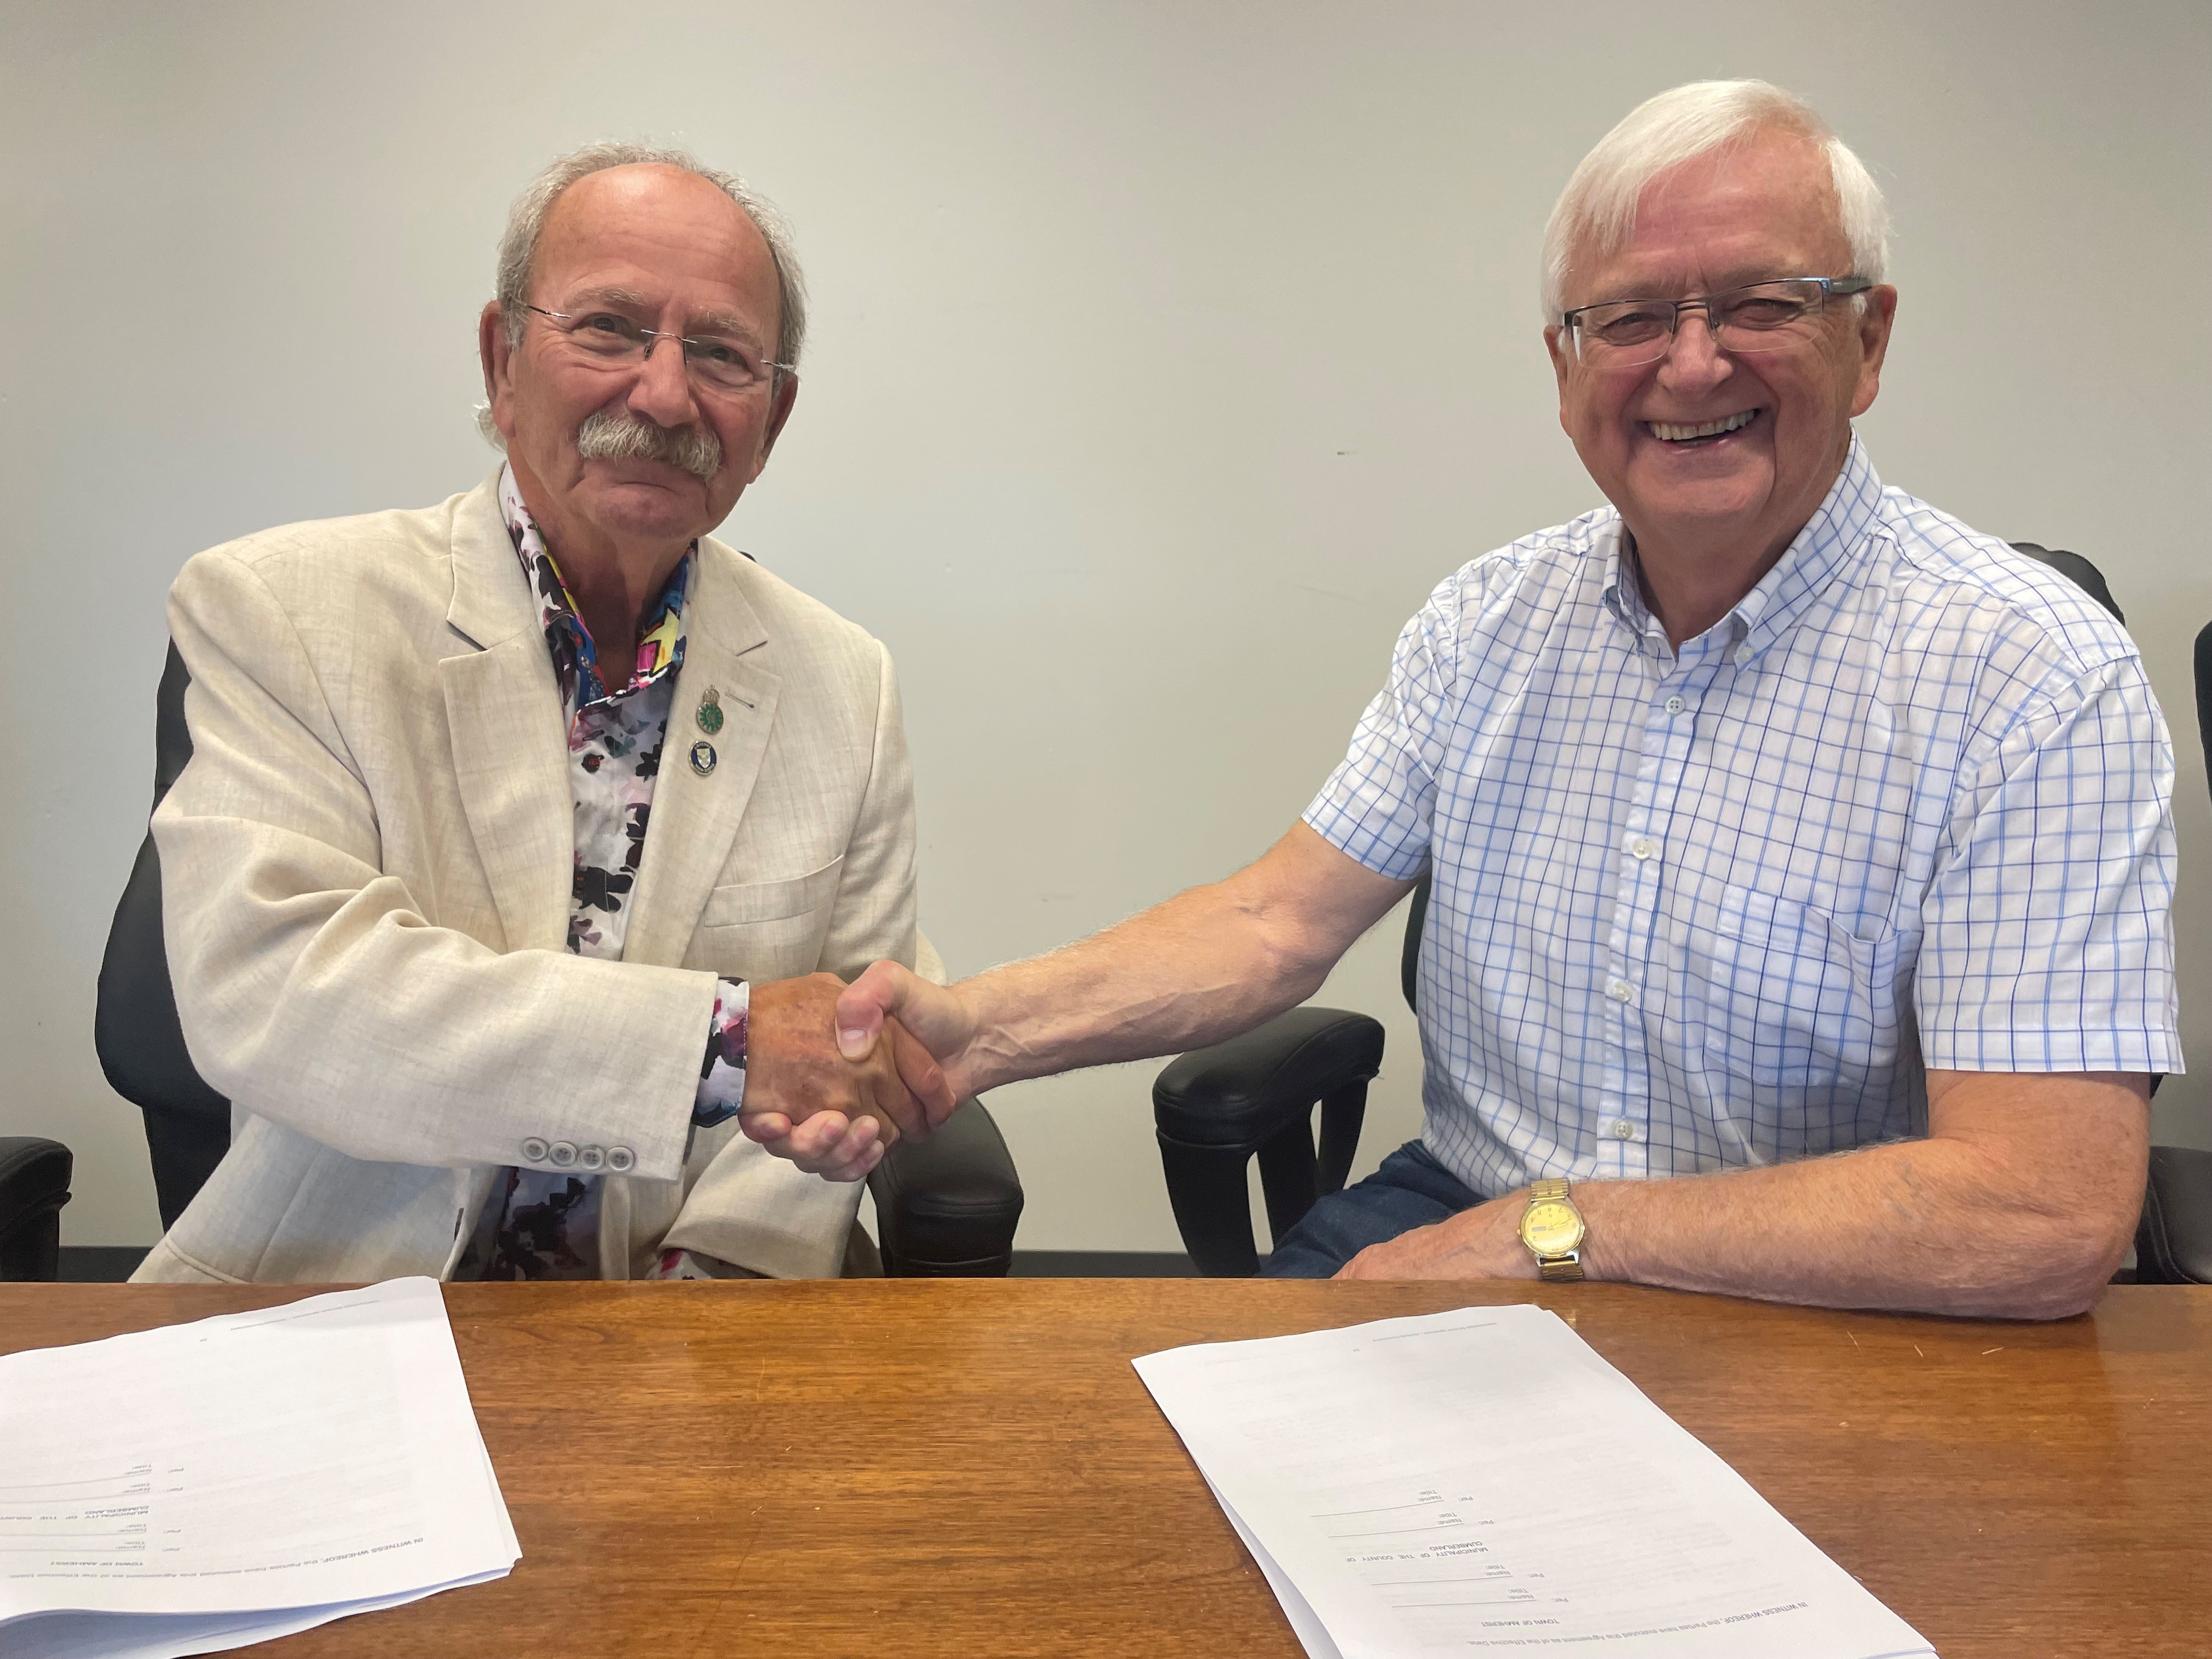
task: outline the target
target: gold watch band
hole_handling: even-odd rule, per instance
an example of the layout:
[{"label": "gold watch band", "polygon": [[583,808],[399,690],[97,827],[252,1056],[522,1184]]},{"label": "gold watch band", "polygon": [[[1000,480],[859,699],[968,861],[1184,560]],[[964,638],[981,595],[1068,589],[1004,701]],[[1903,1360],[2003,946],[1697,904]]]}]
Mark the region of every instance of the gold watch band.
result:
[{"label": "gold watch band", "polygon": [[1529,1190],[1531,1200],[1565,1200],[1569,1198],[1570,1184],[1567,1180],[1560,1178],[1547,1178],[1532,1182]]}]

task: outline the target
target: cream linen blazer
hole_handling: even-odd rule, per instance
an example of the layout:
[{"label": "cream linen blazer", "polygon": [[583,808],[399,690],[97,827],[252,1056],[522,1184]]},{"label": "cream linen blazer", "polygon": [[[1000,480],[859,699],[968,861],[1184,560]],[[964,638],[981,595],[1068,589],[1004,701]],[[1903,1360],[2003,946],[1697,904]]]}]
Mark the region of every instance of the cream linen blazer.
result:
[{"label": "cream linen blazer", "polygon": [[[496,476],[434,507],[289,526],[198,554],[170,594],[170,630],[192,676],[185,706],[195,753],[155,816],[170,969],[186,1045],[201,1075],[234,1102],[231,1151],[134,1277],[141,1280],[334,1282],[451,1273],[503,1166],[553,1168],[544,1153],[561,1142],[606,1160],[599,1261],[605,1278],[640,1276],[661,1247],[690,1247],[774,1277],[836,1273],[860,1192],[802,1174],[725,1125],[695,1133],[690,1121],[719,975],[765,981],[827,969],[849,975],[881,956],[918,965],[912,781],[891,662],[877,640],[718,542],[701,539],[682,667],[622,961],[601,962],[566,951],[573,866],[572,802],[562,701],[529,589],[496,507]],[[712,686],[726,716],[708,776],[688,765],[696,704]]]}]

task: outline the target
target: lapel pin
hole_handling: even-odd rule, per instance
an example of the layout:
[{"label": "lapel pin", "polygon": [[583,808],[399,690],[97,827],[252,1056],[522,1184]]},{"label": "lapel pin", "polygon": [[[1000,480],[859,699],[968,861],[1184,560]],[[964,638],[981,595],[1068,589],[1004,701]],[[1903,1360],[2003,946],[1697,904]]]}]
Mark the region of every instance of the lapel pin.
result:
[{"label": "lapel pin", "polygon": [[690,765],[695,773],[703,778],[714,771],[717,763],[716,750],[710,743],[700,741],[691,744],[689,757]]},{"label": "lapel pin", "polygon": [[[711,737],[721,729],[725,717],[719,701],[719,688],[708,687],[696,712],[696,720],[699,728]],[[710,750],[708,764],[712,764]]]}]

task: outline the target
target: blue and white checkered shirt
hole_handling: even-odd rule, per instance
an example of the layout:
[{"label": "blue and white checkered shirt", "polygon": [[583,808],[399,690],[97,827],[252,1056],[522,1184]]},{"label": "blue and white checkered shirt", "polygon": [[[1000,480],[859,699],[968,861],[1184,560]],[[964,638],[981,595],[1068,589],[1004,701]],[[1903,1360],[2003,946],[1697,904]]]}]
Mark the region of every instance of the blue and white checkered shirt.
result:
[{"label": "blue and white checkered shirt", "polygon": [[1419,970],[1427,1146],[1469,1187],[1495,1195],[1541,1177],[1633,1178],[1795,1159],[1926,1130],[1923,1070],[2179,1072],[2169,905],[2174,878],[2171,744],[2135,647],[2120,625],[2067,579],[1880,482],[1856,440],[1834,488],[1778,563],[1725,618],[1676,652],[1643,601],[1618,512],[1600,510],[1477,559],[1443,583],[1400,635],[1389,678],[1305,818],[1328,842],[1383,876],[1434,875]]}]

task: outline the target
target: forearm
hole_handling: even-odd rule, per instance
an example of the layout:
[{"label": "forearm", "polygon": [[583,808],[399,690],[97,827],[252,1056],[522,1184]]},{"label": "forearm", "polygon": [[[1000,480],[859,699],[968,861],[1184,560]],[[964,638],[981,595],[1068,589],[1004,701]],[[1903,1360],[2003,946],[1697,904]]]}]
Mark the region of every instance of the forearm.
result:
[{"label": "forearm", "polygon": [[[1791,1303],[2024,1318],[2065,1317],[2088,1306],[2125,1253],[2132,1217],[2125,1193],[2055,1192],[1972,1142],[1939,1138],[1888,1145],[1775,1167],[1656,1181],[1575,1183],[1574,1196],[1589,1226],[1583,1259],[1589,1276]],[[2084,1225],[2084,1213],[2106,1216],[2104,1225]]]},{"label": "forearm", "polygon": [[1189,890],[1100,934],[1040,957],[996,969],[957,987],[976,1013],[978,1033],[969,1051],[968,1086],[975,1091],[1089,1066],[1157,1056],[1212,1043],[1255,1025],[1310,996],[1325,978],[1336,953],[1297,945],[1267,890],[1243,879],[1249,873]]},{"label": "forearm", "polygon": [[[997,969],[950,988],[933,987],[887,963],[871,967],[838,1002],[839,1042],[847,1055],[864,1054],[884,1018],[892,1018],[939,1060],[956,1096],[1086,1066],[1148,1057],[1206,1045],[1250,1028],[1311,995],[1347,946],[1409,891],[1413,882],[1376,875],[1300,822],[1259,860],[1224,881],[1194,889],[1101,934],[1047,956]],[[780,1121],[757,1137],[773,1144],[787,1129]]]}]

